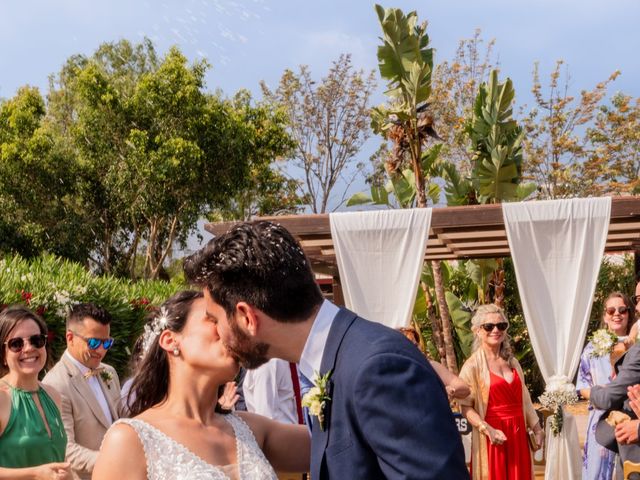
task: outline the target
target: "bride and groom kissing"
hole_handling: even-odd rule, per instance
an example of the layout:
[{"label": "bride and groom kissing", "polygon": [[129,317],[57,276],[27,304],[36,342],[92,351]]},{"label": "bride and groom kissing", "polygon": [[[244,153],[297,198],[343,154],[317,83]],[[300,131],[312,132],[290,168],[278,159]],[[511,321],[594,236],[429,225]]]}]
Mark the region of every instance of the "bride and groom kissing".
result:
[{"label": "bride and groom kissing", "polygon": [[[461,443],[443,385],[423,355],[403,335],[377,323],[370,322],[323,299],[303,250],[289,232],[280,225],[265,221],[239,223],[184,261],[188,281],[201,288],[202,292],[182,292],[169,299],[147,325],[146,347],[133,382],[134,401],[131,405],[131,419],[117,421],[105,437],[93,478],[216,479],[260,480],[277,478],[275,471],[310,471],[312,479],[469,479]],[[235,376],[239,363],[247,368],[258,368],[272,357],[297,363],[302,377],[314,383],[310,412],[314,415],[310,434],[306,426],[286,425],[247,412],[231,413],[215,408],[220,388]]]}]

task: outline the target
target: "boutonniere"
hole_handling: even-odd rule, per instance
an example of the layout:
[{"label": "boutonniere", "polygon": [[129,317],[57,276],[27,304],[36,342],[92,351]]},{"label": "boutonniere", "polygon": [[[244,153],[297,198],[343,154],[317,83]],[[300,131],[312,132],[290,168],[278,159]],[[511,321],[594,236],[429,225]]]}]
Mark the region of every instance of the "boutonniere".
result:
[{"label": "boutonniere", "polygon": [[113,378],[110,372],[106,370],[102,370],[99,374],[101,378],[106,385],[109,390],[111,387],[111,382]]},{"label": "boutonniere", "polygon": [[314,378],[313,383],[316,385],[308,391],[303,397],[301,403],[303,407],[308,407],[310,415],[318,417],[319,426],[323,432],[325,428],[325,410],[331,398],[327,391],[328,383],[332,372],[330,369],[326,374],[321,376],[318,372],[314,372]]}]

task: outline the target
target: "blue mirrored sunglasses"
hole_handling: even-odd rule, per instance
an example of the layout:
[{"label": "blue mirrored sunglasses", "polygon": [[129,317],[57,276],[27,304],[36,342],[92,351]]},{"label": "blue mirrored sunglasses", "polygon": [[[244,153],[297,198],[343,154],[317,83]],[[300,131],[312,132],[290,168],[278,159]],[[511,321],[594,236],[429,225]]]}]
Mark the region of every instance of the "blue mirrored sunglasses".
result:
[{"label": "blue mirrored sunglasses", "polygon": [[87,344],[89,349],[94,350],[98,349],[102,345],[105,350],[110,349],[113,345],[116,339],[111,338],[103,339],[91,337],[86,337],[75,332],[70,331],[75,335],[84,340]]}]

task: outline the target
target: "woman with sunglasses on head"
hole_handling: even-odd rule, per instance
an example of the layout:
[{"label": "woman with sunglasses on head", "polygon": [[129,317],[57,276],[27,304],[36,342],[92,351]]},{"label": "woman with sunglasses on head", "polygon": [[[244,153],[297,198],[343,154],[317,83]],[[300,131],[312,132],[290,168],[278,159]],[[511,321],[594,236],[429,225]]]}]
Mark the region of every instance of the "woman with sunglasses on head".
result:
[{"label": "woman with sunglasses on head", "polygon": [[474,334],[474,352],[463,365],[459,377],[471,387],[471,394],[465,399],[460,401],[462,413],[473,427],[472,438],[471,471],[473,480],[489,479],[494,480],[522,480],[533,479],[533,465],[527,430],[532,429],[537,447],[543,444],[544,434],[525,384],[523,371],[511,350],[507,330],[509,324],[502,309],[494,305],[480,306],[472,319],[472,330]]},{"label": "woman with sunglasses on head", "polygon": [[[591,386],[600,385],[605,385],[611,382],[614,373],[613,364],[628,348],[627,337],[634,322],[634,312],[630,301],[625,295],[619,292],[615,292],[606,297],[601,327],[607,329],[618,337],[618,342],[611,353],[600,356],[596,355],[592,342],[587,343],[581,356],[576,386],[582,398],[589,399]],[[596,440],[595,436],[596,426],[604,411],[594,408],[590,403],[586,441],[584,445],[582,479],[587,480],[609,480],[613,477],[615,462],[615,453],[600,445]]]},{"label": "woman with sunglasses on head", "polygon": [[69,464],[64,463],[66,442],[66,436],[60,413],[60,395],[52,388],[38,383],[38,376],[47,361],[46,342],[47,326],[39,316],[23,306],[10,306],[0,313],[0,479],[43,479],[72,479]]},{"label": "woman with sunglasses on head", "polygon": [[214,480],[218,479],[249,480],[278,480],[274,470],[293,472],[308,472],[310,457],[310,436],[306,426],[282,424],[249,412],[232,413],[221,409],[217,402],[225,384],[233,379],[239,370],[238,361],[225,347],[218,333],[216,317],[206,310],[205,300],[201,292],[183,291],[170,298],[148,319],[142,341],[142,356],[134,374],[129,403],[132,418],[120,420],[113,425],[105,437],[94,471],[93,480],[108,480],[120,478],[131,480]]}]

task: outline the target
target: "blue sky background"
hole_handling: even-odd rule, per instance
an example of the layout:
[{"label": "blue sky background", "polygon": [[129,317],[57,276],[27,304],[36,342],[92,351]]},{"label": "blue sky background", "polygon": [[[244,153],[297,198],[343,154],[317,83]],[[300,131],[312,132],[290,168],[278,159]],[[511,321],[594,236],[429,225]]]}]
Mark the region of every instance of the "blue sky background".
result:
[{"label": "blue sky background", "polygon": [[[212,65],[207,78],[209,89],[221,88],[225,94],[230,95],[243,87],[260,96],[260,79],[275,87],[284,69],[308,64],[314,76],[320,77],[341,53],[351,53],[356,68],[377,69],[376,52],[380,30],[372,2],[359,0],[294,1],[290,0],[101,0],[0,0],[0,98],[10,98],[22,84],[36,85],[46,92],[48,75],[58,71],[69,55],[80,53],[90,55],[100,43],[125,38],[135,42],[150,36],[161,54],[176,44],[190,60],[206,57]],[[484,40],[494,39],[503,75],[513,78],[519,105],[530,102],[531,74],[535,60],[540,62],[541,77],[545,82],[557,59],[563,58],[569,66],[571,77],[570,90],[576,95],[583,89],[589,89],[618,69],[623,73],[611,86],[610,95],[618,90],[640,98],[640,3],[636,0],[510,0],[402,1],[382,5],[417,11],[421,20],[428,20],[432,46],[436,48],[435,62],[451,59],[460,39],[472,37],[475,29],[480,27]],[[360,160],[366,160],[380,140],[369,140]],[[374,103],[383,102],[381,83]],[[364,189],[356,184],[355,191]]]},{"label": "blue sky background", "polygon": [[[208,78],[209,89],[220,88],[229,95],[244,86],[258,95],[260,79],[274,86],[285,68],[307,63],[318,77],[340,53],[352,53],[355,65],[367,69],[375,68],[379,29],[372,2],[359,0],[330,0],[310,2],[285,0],[167,0],[163,1],[119,0],[1,0],[0,5],[0,97],[12,97],[20,85],[29,84],[46,89],[48,75],[59,70],[66,58],[75,53],[91,54],[100,43],[125,38],[135,41],[145,36],[152,38],[161,54],[176,43],[190,59],[206,57],[212,65]],[[640,97],[640,3],[635,0],[545,0],[527,1],[486,0],[482,2],[466,0],[462,1],[399,1],[382,5],[418,11],[419,18],[428,20],[432,44],[436,49],[436,61],[451,58],[460,39],[471,37],[476,28],[481,28],[485,39],[495,38],[503,73],[513,78],[521,103],[528,100],[533,62],[539,60],[544,79],[558,57],[565,59],[570,67],[573,91],[591,87],[618,68],[623,72],[612,88]]]}]

